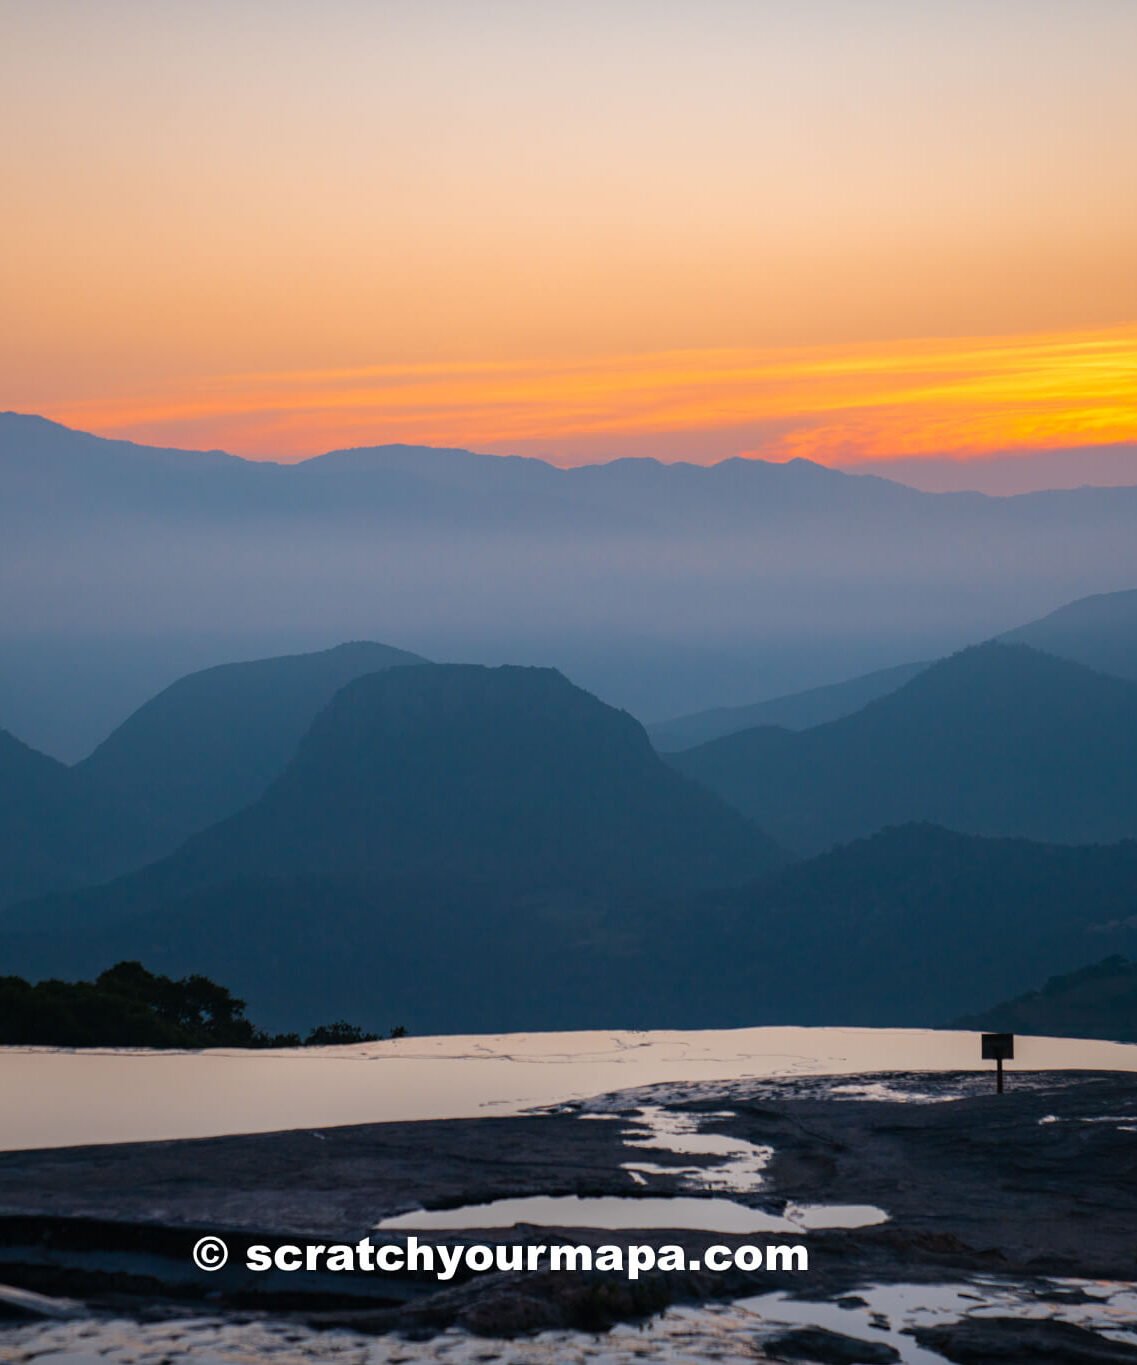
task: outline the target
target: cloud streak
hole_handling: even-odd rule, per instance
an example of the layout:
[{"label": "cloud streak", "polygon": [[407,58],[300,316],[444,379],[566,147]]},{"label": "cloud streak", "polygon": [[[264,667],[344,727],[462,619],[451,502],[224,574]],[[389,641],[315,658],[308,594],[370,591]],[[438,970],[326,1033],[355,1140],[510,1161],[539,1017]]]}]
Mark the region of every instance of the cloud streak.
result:
[{"label": "cloud streak", "polygon": [[397,365],[213,377],[168,390],[54,405],[47,415],[98,433],[166,444],[219,447],[258,458],[298,459],[336,447],[394,442],[465,446],[502,453],[515,450],[572,465],[623,453],[652,453],[699,462],[738,452],[777,460],[801,456],[841,464],[943,454],[964,458],[1000,451],[1116,443],[1137,438],[1137,324],[1091,331],[784,349],[723,348],[620,355],[568,361],[539,357],[512,362]]}]

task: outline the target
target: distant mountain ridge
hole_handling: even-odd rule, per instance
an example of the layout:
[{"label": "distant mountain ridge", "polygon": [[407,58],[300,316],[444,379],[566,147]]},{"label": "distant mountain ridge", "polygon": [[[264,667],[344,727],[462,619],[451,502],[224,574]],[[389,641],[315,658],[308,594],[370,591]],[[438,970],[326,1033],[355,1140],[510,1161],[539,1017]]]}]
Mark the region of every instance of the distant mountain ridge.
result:
[{"label": "distant mountain ridge", "polygon": [[[174,522],[207,510],[229,520],[236,514],[315,518],[334,510],[350,516],[458,517],[462,522],[488,518],[483,524],[508,525],[520,515],[550,527],[577,522],[582,511],[602,527],[611,508],[615,525],[650,525],[695,511],[727,522],[770,506],[769,499],[813,502],[824,489],[889,497],[899,507],[928,496],[886,480],[854,477],[802,459],[786,463],[734,458],[714,465],[666,464],[647,458],[563,468],[535,458],[486,455],[464,449],[395,444],[335,450],[286,464],[248,459],[218,451],[200,452],[149,447],[75,431],[34,415],[0,414],[0,490],[34,508],[40,500],[51,500],[60,512],[72,497],[93,512],[114,507],[135,515],[148,510]],[[738,495],[750,491],[749,512],[739,508]]]},{"label": "distant mountain ridge", "polygon": [[[78,721],[57,722],[68,738],[57,743],[46,702],[72,717],[85,707],[84,653],[114,642],[169,638],[189,668],[207,656],[186,647],[204,628],[237,658],[254,636],[272,640],[271,653],[295,652],[318,640],[368,638],[376,628],[422,656],[553,664],[603,698],[651,720],[787,694],[907,660],[935,658],[1052,606],[1133,579],[1137,488],[1083,489],[1010,498],[923,493],[885,479],[843,473],[803,461],[728,460],[708,466],[631,459],[567,470],[532,460],[399,445],[337,452],[292,465],[146,448],[76,433],[39,419],[0,415],[0,670],[0,703],[8,726],[53,753],[89,753]],[[106,702],[101,713],[116,720],[128,711]],[[100,655],[100,677],[115,676]],[[34,686],[35,706],[20,700]]]},{"label": "distant mountain ridge", "polygon": [[[1137,465],[1132,483],[1101,488],[1090,484],[1006,495],[970,491],[930,492],[887,476],[890,464],[865,472],[837,468],[802,458],[775,462],[755,456],[725,458],[708,464],[625,457],[583,465],[560,466],[533,456],[490,455],[463,448],[393,443],[335,449],[298,460],[252,459],[222,451],[159,447],[86,433],[36,415],[0,411],[0,488],[31,496],[48,487],[65,499],[69,483],[84,494],[120,498],[131,489],[155,504],[171,493],[185,499],[194,484],[203,490],[211,478],[225,480],[225,494],[245,493],[269,506],[283,496],[280,507],[302,505],[318,510],[310,501],[320,481],[326,478],[331,496],[358,499],[369,478],[386,478],[391,490],[408,492],[412,483],[476,494],[554,494],[598,512],[606,504],[643,508],[650,516],[715,512],[727,521],[760,508],[752,501],[740,508],[737,497],[776,496],[780,510],[795,503],[815,507],[827,489],[853,496],[867,508],[883,499],[890,508],[944,507],[995,508],[1002,502],[1043,508],[1049,499],[1071,506],[1088,499],[1101,503],[1100,493],[1137,493]],[[137,476],[135,485],[120,481],[115,475]],[[137,497],[130,500],[136,511],[142,505]]]},{"label": "distant mountain ridge", "polygon": [[[428,664],[418,654],[369,643],[194,672],[150,700],[73,770],[0,733],[0,905],[0,970],[87,974],[126,957],[175,975],[198,970],[231,983],[274,1028],[348,1014],[381,1029],[374,1000],[416,1029],[681,1025],[758,1022],[942,1023],[1114,950],[1132,952],[1137,814],[1137,682],[1106,674],[1137,667],[1137,592],[1089,596],[1011,633],[1015,639],[742,708],[805,728],[748,727],[662,761],[637,722],[546,668]],[[819,671],[811,638],[828,638],[853,673],[866,601],[905,639],[928,618],[942,640],[960,626],[945,603],[980,604],[1002,627],[1023,601],[1062,601],[1053,584],[1132,581],[1137,502],[1132,489],[998,499],[931,495],[798,462],[729,461],[711,468],[636,460],[566,472],[538,462],[400,446],[337,452],[292,467],[104,442],[30,419],[0,420],[0,620],[28,630],[98,619],[108,635],[162,621],[258,622],[269,633],[312,612],[324,634],[363,616],[417,645],[425,618],[466,632],[484,658],[516,657],[484,628],[503,621],[532,652],[578,628],[594,651],[660,649],[662,687],[686,642],[724,642],[774,620]]]},{"label": "distant mountain ridge", "polygon": [[1088,486],[1107,487],[1137,485],[1137,443],[1122,443],[1049,450],[996,454],[966,459],[917,457],[857,463],[858,472],[872,473],[929,491],[977,491],[996,496],[1013,496],[1040,490],[1067,489]]},{"label": "distant mountain ridge", "polygon": [[888,825],[919,819],[969,833],[1071,843],[1106,842],[1137,835],[1137,685],[1021,646],[992,643],[965,650],[924,670],[897,691],[875,701],[852,715],[797,733],[771,727],[746,730],[668,757],[675,767],[707,785],[795,851],[807,853],[870,834]]},{"label": "distant mountain ridge", "polygon": [[[896,690],[929,665],[924,661],[879,670],[844,681],[740,707],[716,708],[648,726],[649,734],[660,751],[673,752],[760,725],[775,725],[794,730],[808,728],[852,713],[873,700]],[[998,642],[1023,644],[1114,676],[1137,680],[1137,589],[1093,595],[1064,605],[1047,615],[996,637]]]},{"label": "distant mountain ridge", "polygon": [[647,726],[648,732],[655,746],[663,752],[677,752],[725,735],[760,726],[777,726],[791,730],[807,729],[855,712],[870,702],[897,690],[930,665],[923,661],[880,670],[848,680],[741,707],[719,708]]},{"label": "distant mountain ridge", "polygon": [[1067,604],[1039,619],[1007,632],[999,638],[1005,643],[1026,645],[1053,655],[1078,662],[1103,673],[1137,681],[1137,588],[1122,591],[1098,594]]}]

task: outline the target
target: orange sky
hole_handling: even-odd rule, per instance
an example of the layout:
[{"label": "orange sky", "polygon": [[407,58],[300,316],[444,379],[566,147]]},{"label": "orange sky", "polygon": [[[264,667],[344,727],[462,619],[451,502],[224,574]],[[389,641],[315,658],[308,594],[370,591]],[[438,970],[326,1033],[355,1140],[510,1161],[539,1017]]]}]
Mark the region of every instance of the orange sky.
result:
[{"label": "orange sky", "polygon": [[0,184],[0,408],[34,411],[108,435],[290,458],[348,444],[403,440],[535,453],[567,463],[629,452],[706,460],[740,452],[837,460],[1137,440],[1137,81],[1137,6],[1129,0],[815,0],[799,5],[760,0],[548,0],[331,0],[318,7],[296,0],[0,0]]},{"label": "orange sky", "polygon": [[692,455],[712,458],[726,449],[778,459],[798,456],[843,462],[950,451],[969,456],[1000,448],[1040,448],[1125,441],[1137,434],[1137,326],[1096,332],[784,350],[716,350],[515,363],[394,365],[351,370],[228,376],[182,390],[61,405],[52,414],[73,426],[156,443],[229,448],[255,454],[295,457],[328,448],[394,440],[534,453],[568,462],[633,448],[649,454],[660,437],[689,439]]}]

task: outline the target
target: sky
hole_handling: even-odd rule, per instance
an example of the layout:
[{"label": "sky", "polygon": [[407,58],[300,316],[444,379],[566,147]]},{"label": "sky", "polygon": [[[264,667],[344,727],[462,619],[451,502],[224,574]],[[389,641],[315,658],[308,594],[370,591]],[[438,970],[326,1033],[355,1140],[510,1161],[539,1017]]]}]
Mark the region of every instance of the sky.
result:
[{"label": "sky", "polygon": [[343,446],[399,441],[532,454],[568,465],[628,454],[707,462],[738,454],[868,467],[1137,442],[1137,5],[1131,0],[810,0],[346,0],[0,0],[0,184],[0,408],[38,413],[105,435],[288,460]]}]

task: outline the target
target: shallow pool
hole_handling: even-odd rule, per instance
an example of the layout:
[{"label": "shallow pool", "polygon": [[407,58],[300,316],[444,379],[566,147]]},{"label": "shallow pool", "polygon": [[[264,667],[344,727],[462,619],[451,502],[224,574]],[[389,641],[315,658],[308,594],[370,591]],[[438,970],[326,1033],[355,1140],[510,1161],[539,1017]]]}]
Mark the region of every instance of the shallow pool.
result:
[{"label": "shallow pool", "polygon": [[761,1233],[799,1234],[813,1229],[866,1227],[886,1221],[886,1213],[870,1206],[787,1206],[784,1215],[771,1214],[728,1199],[709,1197],[625,1197],[531,1196],[444,1210],[417,1210],[387,1218],[376,1225],[379,1231],[433,1231],[444,1232],[509,1228],[522,1224],[545,1227],[608,1230],[689,1230],[738,1235]]}]

